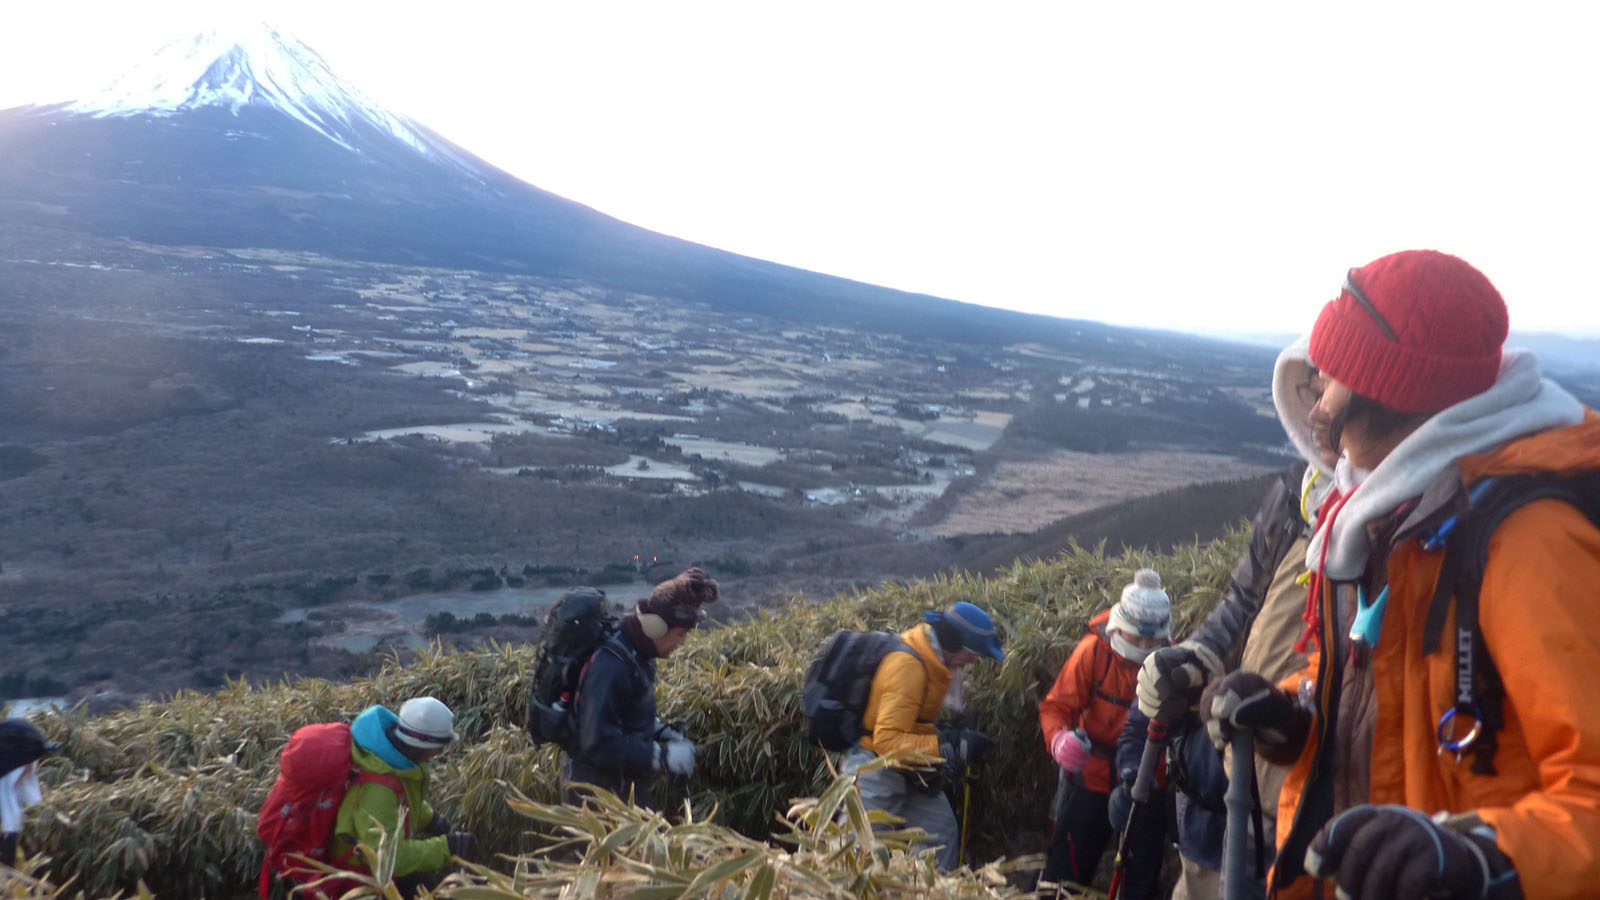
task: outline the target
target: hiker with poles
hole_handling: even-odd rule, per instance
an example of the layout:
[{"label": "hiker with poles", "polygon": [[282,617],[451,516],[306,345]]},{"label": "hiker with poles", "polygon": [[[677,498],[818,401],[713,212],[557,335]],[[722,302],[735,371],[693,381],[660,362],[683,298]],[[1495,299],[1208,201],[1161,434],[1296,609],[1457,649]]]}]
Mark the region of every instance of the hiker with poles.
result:
[{"label": "hiker with poles", "polygon": [[387,835],[394,843],[393,885],[403,898],[438,886],[453,858],[469,856],[474,842],[472,833],[456,830],[429,803],[429,774],[424,765],[457,741],[452,710],[432,696],[408,699],[396,713],[381,705],[371,706],[348,724],[340,722],[303,726],[292,735],[280,758],[280,772],[259,814],[257,831],[266,846],[257,892],[263,900],[272,897],[274,878],[280,878],[312,897],[339,897],[359,884],[327,869],[366,873],[369,865],[357,845],[376,850]]},{"label": "hiker with poles", "polygon": [[[959,672],[982,656],[1004,661],[1002,642],[991,616],[971,602],[957,601],[942,611],[925,611],[923,622],[902,633],[894,643],[867,655],[867,646],[880,644],[875,632],[841,632],[828,639],[807,677],[807,695],[829,695],[823,703],[806,701],[808,726],[814,739],[826,747],[839,745],[818,732],[820,721],[832,718],[830,712],[818,717],[815,706],[848,714],[852,742],[844,751],[841,773],[855,776],[864,806],[886,811],[931,835],[927,846],[935,847],[934,863],[942,870],[952,870],[960,864],[962,832],[945,788],[988,756],[994,741],[974,728],[951,727],[941,731],[935,724],[949,694],[960,692]],[[863,711],[857,716],[849,699],[830,696],[851,691],[829,687],[836,680],[829,671],[852,671],[851,657],[870,660],[876,656]],[[887,766],[869,767],[879,756],[894,756]]]},{"label": "hiker with poles", "polygon": [[1507,334],[1506,304],[1486,276],[1459,258],[1432,251],[1404,251],[1349,271],[1342,289],[1324,306],[1305,347],[1292,347],[1279,357],[1272,390],[1281,421],[1297,442],[1338,452],[1334,491],[1322,506],[1306,558],[1312,574],[1305,621],[1315,648],[1307,669],[1277,686],[1256,672],[1237,671],[1220,680],[1206,709],[1218,743],[1249,727],[1262,756],[1294,764],[1282,793],[1271,895],[1286,900],[1337,893],[1352,900],[1425,897],[1453,900],[1572,900],[1593,895],[1600,876],[1600,635],[1594,624],[1594,585],[1600,584],[1599,417],[1541,374],[1532,355],[1501,349]]},{"label": "hiker with poles", "polygon": [[[1221,754],[1214,749],[1196,708],[1165,718],[1165,784],[1152,785],[1147,808],[1164,812],[1170,802],[1174,808],[1173,820],[1153,815],[1148,827],[1165,837],[1171,824],[1174,828],[1183,870],[1171,896],[1176,900],[1214,900],[1218,895],[1218,876],[1221,871],[1225,822],[1224,798],[1228,783]],[[1152,721],[1135,705],[1131,710],[1118,742],[1115,766],[1121,780],[1108,797],[1109,821],[1116,834],[1123,834],[1130,818],[1134,785]]]},{"label": "hiker with poles", "polygon": [[645,808],[654,807],[651,779],[657,773],[686,777],[693,773],[698,749],[679,726],[664,724],[657,715],[655,688],[657,661],[668,658],[703,620],[703,607],[717,602],[720,596],[718,583],[696,566],[660,583],[604,637],[582,665],[574,696],[570,699],[573,739],[564,745],[563,780],[568,784],[567,803],[579,802],[570,785],[591,783]]},{"label": "hiker with poles", "polygon": [[[1307,461],[1273,479],[1253,519],[1249,544],[1236,563],[1220,602],[1183,642],[1151,653],[1140,670],[1137,693],[1140,717],[1182,722],[1199,703],[1203,689],[1237,667],[1257,673],[1273,683],[1301,670],[1308,663],[1305,653],[1295,648],[1305,628],[1301,616],[1306,604],[1306,552],[1317,510],[1331,489],[1337,454],[1318,447],[1307,432],[1293,442]],[[1262,839],[1249,839],[1244,845],[1251,858],[1245,869],[1252,883],[1233,894],[1222,877],[1222,835],[1217,822],[1209,822],[1205,839],[1182,821],[1192,815],[1197,823],[1208,817],[1184,810],[1188,802],[1178,796],[1183,871],[1173,898],[1264,897],[1264,879],[1254,874],[1272,864],[1278,795],[1289,768],[1256,756],[1253,769]],[[1227,752],[1218,770],[1224,781],[1196,791],[1214,808],[1221,800],[1234,762]],[[1315,400],[1315,383],[1309,378],[1294,385],[1298,393]],[[1186,757],[1202,751],[1186,743]],[[1254,859],[1259,846],[1265,858]],[[1192,782],[1205,783],[1198,775]]]},{"label": "hiker with poles", "polygon": [[[1170,642],[1170,601],[1155,570],[1142,569],[1123,590],[1118,603],[1090,619],[1086,635],[1077,644],[1040,707],[1040,724],[1048,751],[1060,767],[1057,792],[1051,810],[1052,829],[1040,883],[1090,885],[1112,832],[1108,814],[1108,801],[1113,782],[1116,745],[1132,705],[1138,668],[1151,651]],[[1140,860],[1137,865],[1123,865],[1127,884],[1123,897],[1140,898],[1151,897],[1157,886],[1166,816],[1147,814],[1143,809],[1135,815],[1128,844],[1118,846]]]}]

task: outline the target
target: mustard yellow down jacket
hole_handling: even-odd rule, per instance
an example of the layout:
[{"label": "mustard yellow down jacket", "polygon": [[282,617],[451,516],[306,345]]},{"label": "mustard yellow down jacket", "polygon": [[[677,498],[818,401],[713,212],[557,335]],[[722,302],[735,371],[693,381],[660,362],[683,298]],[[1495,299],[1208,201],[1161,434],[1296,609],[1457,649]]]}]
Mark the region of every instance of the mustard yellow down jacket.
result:
[{"label": "mustard yellow down jacket", "polygon": [[872,682],[867,706],[863,716],[863,725],[869,734],[860,741],[863,747],[881,756],[892,754],[914,754],[937,759],[939,755],[939,740],[935,724],[945,694],[952,680],[952,673],[943,663],[932,643],[930,625],[920,624],[899,635],[921,658],[902,652],[889,653],[881,662]]}]

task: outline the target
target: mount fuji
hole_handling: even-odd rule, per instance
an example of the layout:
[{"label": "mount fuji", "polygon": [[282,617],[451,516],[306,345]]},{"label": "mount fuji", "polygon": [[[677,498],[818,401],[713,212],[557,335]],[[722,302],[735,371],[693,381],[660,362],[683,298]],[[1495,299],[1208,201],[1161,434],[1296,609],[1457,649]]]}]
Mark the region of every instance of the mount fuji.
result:
[{"label": "mount fuji", "polygon": [[307,251],[345,259],[550,276],[750,311],[781,311],[791,318],[896,331],[914,318],[919,332],[961,339],[1080,339],[1097,325],[1012,313],[887,289],[728,253],[636,227],[518,180],[427,128],[381,107],[336,75],[314,50],[283,32],[264,26],[239,34],[207,33],[172,43],[103,90],[74,102],[0,110],[0,242],[22,228],[46,229],[66,240],[74,232],[153,243]]},{"label": "mount fuji", "polygon": [[363,96],[357,88],[339,79],[313,49],[268,25],[230,37],[219,31],[204,31],[185,41],[173,42],[98,93],[66,105],[67,111],[99,118],[139,115],[164,116],[213,106],[226,108],[235,115],[245,106],[266,107],[284,113],[355,154],[378,133],[400,140],[425,157],[445,160],[477,176],[472,164],[460,158],[452,147],[428,135],[404,118],[395,116]]}]

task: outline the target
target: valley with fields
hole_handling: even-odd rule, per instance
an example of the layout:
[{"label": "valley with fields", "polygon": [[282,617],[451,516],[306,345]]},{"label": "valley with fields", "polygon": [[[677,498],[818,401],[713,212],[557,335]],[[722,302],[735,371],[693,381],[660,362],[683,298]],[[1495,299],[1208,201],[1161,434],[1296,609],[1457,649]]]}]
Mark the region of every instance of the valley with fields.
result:
[{"label": "valley with fields", "polygon": [[[1066,516],[1204,483],[1247,481],[1287,462],[1264,388],[1269,354],[1175,335],[1095,330],[1074,346],[957,342],[925,333],[909,318],[900,333],[824,326],[570,280],[357,262],[307,254],[107,241],[52,254],[43,234],[19,233],[0,265],[12,290],[0,339],[0,403],[6,411],[0,471],[1,619],[18,641],[0,676],[13,696],[129,696],[291,674],[339,676],[369,669],[384,649],[407,651],[431,641],[529,640],[546,597],[535,592],[580,583],[606,584],[623,603],[678,569],[700,564],[725,584],[729,616],[799,593],[809,596],[957,570]],[[1123,538],[1157,547],[1216,535],[1254,507],[1247,487],[1218,515]],[[402,597],[453,597],[409,618],[386,607]]]},{"label": "valley with fields", "polygon": [[[865,284],[737,255],[639,228],[525,183],[368,99],[295,38],[267,27],[230,42],[215,33],[168,45],[108,93],[78,103],[0,109],[0,623],[9,641],[0,669],[0,699],[105,709],[177,690],[292,677],[351,677],[430,646],[532,641],[553,591],[579,584],[603,585],[624,605],[673,572],[698,564],[724,585],[723,619],[738,619],[776,602],[1045,558],[1068,544],[1169,547],[1222,534],[1255,507],[1255,479],[1289,461],[1267,390],[1272,351],[1201,338],[993,309]],[[1180,517],[1140,507],[1100,516],[1128,501],[1204,512]]]}]

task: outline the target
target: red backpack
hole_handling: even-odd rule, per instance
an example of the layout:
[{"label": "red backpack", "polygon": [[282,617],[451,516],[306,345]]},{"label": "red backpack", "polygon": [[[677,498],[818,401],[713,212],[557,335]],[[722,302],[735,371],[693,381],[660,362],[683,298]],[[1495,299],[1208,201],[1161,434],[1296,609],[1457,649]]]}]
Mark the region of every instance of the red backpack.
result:
[{"label": "red backpack", "polygon": [[[334,857],[329,851],[340,806],[350,788],[369,782],[383,783],[404,799],[404,788],[397,776],[370,772],[353,764],[351,727],[345,723],[307,725],[295,731],[280,756],[280,772],[258,816],[257,834],[266,845],[259,886],[260,898],[269,900],[274,874],[308,885],[327,874],[305,863],[305,858],[352,871],[361,870],[359,861],[352,862],[350,856]],[[357,885],[354,880],[333,878],[308,893],[325,900],[339,896]]]}]

